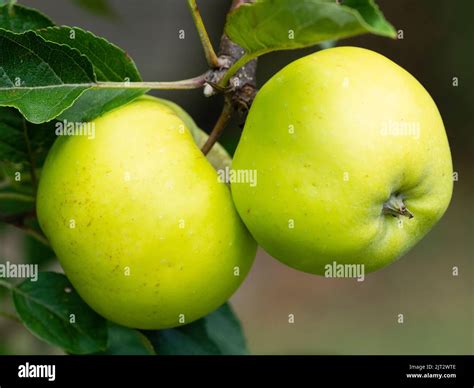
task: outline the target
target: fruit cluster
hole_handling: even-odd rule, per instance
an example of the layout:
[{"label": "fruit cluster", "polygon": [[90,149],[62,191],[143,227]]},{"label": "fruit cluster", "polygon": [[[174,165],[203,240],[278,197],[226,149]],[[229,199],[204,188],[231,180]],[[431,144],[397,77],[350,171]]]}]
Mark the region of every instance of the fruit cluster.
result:
[{"label": "fruit cluster", "polygon": [[[380,54],[353,46],[324,50],[293,62],[270,79],[260,90],[252,106],[232,164],[223,148],[217,144],[207,158],[198,149],[207,137],[180,108],[169,102],[150,97],[141,97],[94,120],[95,137],[60,137],[50,151],[42,173],[37,200],[38,219],[71,282],[89,305],[106,318],[126,326],[144,329],[161,329],[188,323],[206,315],[221,305],[234,293],[250,270],[258,245],[287,265],[306,272],[324,275],[329,265],[360,265],[368,273],[389,264],[417,243],[442,216],[450,201],[452,190],[452,167],[449,147],[440,114],[427,91],[406,71]],[[229,187],[216,168],[234,177]]]}]

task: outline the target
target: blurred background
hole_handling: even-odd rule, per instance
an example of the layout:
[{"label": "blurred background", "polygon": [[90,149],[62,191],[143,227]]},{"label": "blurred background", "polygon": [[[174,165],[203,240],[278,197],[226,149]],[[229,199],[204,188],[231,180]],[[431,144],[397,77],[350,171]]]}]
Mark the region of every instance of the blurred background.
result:
[{"label": "blurred background", "polygon": [[[473,188],[473,125],[472,114],[473,92],[473,1],[377,0],[378,5],[397,30],[403,30],[403,40],[392,40],[368,35],[340,41],[337,45],[354,45],[378,51],[405,68],[423,84],[436,102],[444,120],[451,147],[455,171],[459,173],[450,207],[441,221],[414,249],[393,265],[367,276],[364,282],[357,282],[353,279],[328,279],[295,271],[259,251],[253,270],[231,301],[243,325],[251,352],[257,354],[472,354],[474,346],[473,335]],[[76,25],[102,36],[126,50],[135,61],[144,79],[148,81],[178,80],[195,76],[206,70],[206,62],[185,1],[110,0],[111,14],[98,15],[84,10],[73,1],[42,0],[19,0],[21,4],[40,9],[58,24]],[[0,258],[12,261],[40,262],[43,269],[57,268],[50,252],[12,228],[2,226],[0,230]],[[0,354],[52,354],[60,352],[37,340],[19,324],[0,316]],[[191,114],[201,128],[209,131],[218,116],[222,103],[221,97],[206,98],[198,91],[152,93],[175,101]],[[200,0],[198,4],[214,44],[218,45],[230,0]],[[260,86],[287,63],[320,48],[314,48],[268,54],[259,60],[258,81]],[[235,150],[240,132],[239,119],[227,131],[222,142],[231,153]],[[11,306],[0,288],[0,311],[13,311]],[[398,323],[398,314],[404,314],[404,324]],[[179,39],[179,30],[184,30],[186,39]],[[459,267],[459,276],[453,276],[453,267]],[[459,86],[453,86],[453,77],[458,77]],[[288,321],[289,314],[294,314],[294,324]]]}]

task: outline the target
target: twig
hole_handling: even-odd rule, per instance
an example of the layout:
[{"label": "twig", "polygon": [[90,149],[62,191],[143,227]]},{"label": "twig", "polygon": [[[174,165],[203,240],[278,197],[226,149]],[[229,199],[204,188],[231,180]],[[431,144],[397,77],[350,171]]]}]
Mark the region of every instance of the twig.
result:
[{"label": "twig", "polygon": [[221,87],[226,87],[228,84],[231,78],[244,66],[250,61],[254,58],[253,57],[245,55],[239,59],[228,69],[219,83],[220,88]]},{"label": "twig", "polygon": [[200,13],[195,0],[188,0],[188,5],[190,10],[201,41],[205,54],[208,65],[212,68],[216,68],[219,67],[219,61],[217,56],[215,52],[204,24]]},{"label": "twig", "polygon": [[210,151],[219,138],[229,122],[232,116],[233,110],[232,104],[230,98],[226,97],[224,103],[222,111],[217,121],[206,142],[201,149],[205,156]]},{"label": "twig", "polygon": [[[221,38],[219,53],[219,63],[223,65],[218,69],[208,74],[207,85],[218,85],[218,88],[209,89],[210,86],[204,89],[205,94],[211,95],[217,91],[225,90],[232,95],[232,102],[236,110],[240,110],[248,111],[257,92],[256,81],[257,57],[254,55],[247,55],[244,49],[229,39],[229,37],[224,33]],[[251,2],[251,0],[233,0],[229,13],[242,5]]]},{"label": "twig", "polygon": [[[210,151],[220,136],[227,125],[234,111],[238,111],[245,114],[248,110],[256,94],[256,77],[257,59],[253,59],[245,55],[244,49],[230,40],[228,36],[224,33],[221,38],[219,50],[219,64],[221,65],[219,69],[212,70],[208,73],[207,82],[210,92],[204,88],[205,94],[211,95],[216,91],[222,91],[225,95],[225,100],[223,110],[208,139],[202,148],[202,152],[206,154]],[[243,4],[252,2],[249,0],[233,0],[229,12],[234,10]],[[231,79],[235,81],[229,85]]]},{"label": "twig", "polygon": [[[237,88],[237,95],[233,101],[239,105],[243,104],[237,100],[240,99],[244,99],[246,105],[250,106],[256,93],[256,72],[257,60],[246,54],[244,49],[232,41],[224,34],[221,40],[220,55],[227,57],[229,63],[226,71],[218,83],[220,87],[226,87],[233,76],[235,76],[239,81]],[[232,12],[241,6],[252,2],[252,0],[233,0],[229,12]],[[255,91],[250,95],[240,95],[239,91],[251,87]]]}]

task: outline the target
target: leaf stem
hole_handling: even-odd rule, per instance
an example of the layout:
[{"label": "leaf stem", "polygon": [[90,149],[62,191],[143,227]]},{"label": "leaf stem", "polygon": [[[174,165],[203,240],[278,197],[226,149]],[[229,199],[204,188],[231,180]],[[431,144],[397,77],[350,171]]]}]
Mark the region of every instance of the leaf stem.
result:
[{"label": "leaf stem", "polygon": [[11,290],[14,288],[15,288],[15,286],[7,281],[0,279],[0,286],[8,289]]},{"label": "leaf stem", "polygon": [[50,247],[50,244],[48,240],[43,234],[32,228],[28,227],[21,227],[23,228],[19,228],[22,230],[31,237],[33,238],[44,245],[48,247]]},{"label": "leaf stem", "polygon": [[209,37],[197,5],[195,0],[188,0],[187,2],[201,41],[205,54],[208,65],[212,68],[216,68],[219,67],[219,61]]},{"label": "leaf stem", "polygon": [[0,312],[0,317],[2,317],[8,319],[17,323],[22,323],[21,321],[16,315],[1,311]]},{"label": "leaf stem", "polygon": [[23,126],[25,143],[26,143],[30,167],[30,172],[33,189],[35,194],[36,194],[38,186],[37,183],[36,168],[36,164],[35,160],[31,146],[29,137],[27,124],[25,118],[23,118]]},{"label": "leaf stem", "polygon": [[88,85],[82,85],[85,86],[89,86],[93,89],[143,89],[166,90],[182,90],[197,89],[203,87],[206,82],[207,73],[201,75],[193,78],[182,80],[177,81],[161,82],[99,82]]},{"label": "leaf stem", "polygon": [[225,88],[229,82],[232,77],[236,74],[238,70],[244,66],[253,59],[254,59],[254,55],[245,54],[234,63],[227,71],[219,83],[219,86]]},{"label": "leaf stem", "polygon": [[202,146],[201,151],[206,155],[207,155],[219,138],[229,122],[232,116],[233,110],[232,103],[229,96],[225,98],[223,109],[205,144]]},{"label": "leaf stem", "polygon": [[43,234],[27,225],[25,221],[30,218],[34,218],[36,215],[35,210],[17,214],[0,214],[0,222],[6,223],[18,228],[18,229],[22,230],[33,238],[45,245],[50,247],[50,245],[47,239]]},{"label": "leaf stem", "polygon": [[0,200],[13,200],[25,202],[29,202],[33,203],[35,202],[35,198],[33,196],[25,194],[18,193],[4,192],[0,192]]}]

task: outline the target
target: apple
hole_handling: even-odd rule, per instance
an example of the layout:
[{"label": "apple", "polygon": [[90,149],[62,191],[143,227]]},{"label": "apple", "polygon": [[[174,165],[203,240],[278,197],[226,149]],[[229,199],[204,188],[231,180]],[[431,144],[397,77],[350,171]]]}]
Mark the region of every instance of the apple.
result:
[{"label": "apple", "polygon": [[[82,298],[97,312],[112,321],[125,326],[142,329],[163,329],[189,323],[206,315],[222,305],[237,289],[249,271],[256,252],[256,244],[237,214],[227,185],[218,181],[217,173],[195,144],[191,131],[202,140],[203,135],[188,116],[173,104],[149,97],[143,97],[109,112],[89,123],[95,130],[94,140],[84,136],[63,136],[57,139],[48,156],[41,175],[37,200],[37,212],[40,225],[51,244],[66,274]],[[225,159],[225,153],[218,145],[213,157]]]},{"label": "apple", "polygon": [[376,52],[356,47],[339,47],[321,51],[295,61],[273,76],[258,93],[251,109],[233,160],[233,170],[257,171],[258,184],[232,183],[232,194],[239,214],[258,243],[270,254],[289,266],[307,272],[323,275],[330,264],[363,265],[366,272],[374,271],[391,263],[412,248],[436,223],[447,209],[452,193],[452,165],[449,146],[441,117],[430,95],[416,79],[401,67]]},{"label": "apple", "polygon": [[[199,128],[191,117],[178,105],[171,101],[148,96],[141,96],[142,99],[147,98],[151,98],[172,109],[181,119],[186,127],[188,128],[192,135],[197,146],[201,149],[206,142],[208,137],[208,134]],[[209,152],[206,157],[211,164],[217,170],[223,170],[231,167],[232,161],[230,156],[222,145],[216,142]]]}]

